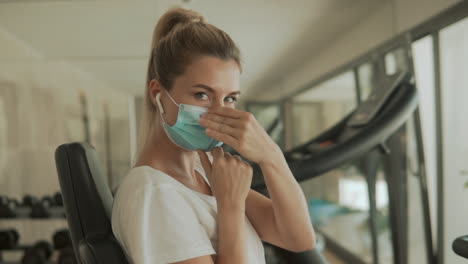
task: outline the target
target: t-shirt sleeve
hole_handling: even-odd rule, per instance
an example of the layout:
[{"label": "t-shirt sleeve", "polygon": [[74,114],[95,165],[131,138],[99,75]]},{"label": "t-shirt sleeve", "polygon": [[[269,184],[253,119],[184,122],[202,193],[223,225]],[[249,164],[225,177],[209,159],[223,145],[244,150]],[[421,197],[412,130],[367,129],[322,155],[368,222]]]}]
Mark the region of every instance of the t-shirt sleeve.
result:
[{"label": "t-shirt sleeve", "polygon": [[201,256],[216,254],[207,233],[201,225],[192,206],[189,203],[173,186],[169,185],[151,186],[144,186],[143,189],[134,194],[134,201],[127,201],[130,207],[127,215],[123,217],[127,219],[125,230],[125,242],[128,253],[135,264],[166,264],[185,260]]}]

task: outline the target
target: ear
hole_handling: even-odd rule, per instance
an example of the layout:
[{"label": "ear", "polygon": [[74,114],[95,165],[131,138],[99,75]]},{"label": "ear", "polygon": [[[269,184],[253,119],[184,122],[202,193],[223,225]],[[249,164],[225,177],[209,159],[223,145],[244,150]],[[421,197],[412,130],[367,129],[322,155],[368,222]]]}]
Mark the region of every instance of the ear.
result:
[{"label": "ear", "polygon": [[155,99],[156,95],[160,93],[162,88],[160,84],[156,79],[152,79],[149,84],[149,94],[150,98],[154,105],[156,105],[156,101]]}]

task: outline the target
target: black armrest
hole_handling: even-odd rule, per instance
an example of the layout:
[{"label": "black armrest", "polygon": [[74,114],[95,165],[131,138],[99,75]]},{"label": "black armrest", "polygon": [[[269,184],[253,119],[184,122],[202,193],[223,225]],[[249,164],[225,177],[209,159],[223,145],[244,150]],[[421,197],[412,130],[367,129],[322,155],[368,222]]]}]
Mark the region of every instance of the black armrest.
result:
[{"label": "black armrest", "polygon": [[454,240],[452,244],[452,248],[455,253],[467,259],[468,259],[468,235],[464,235],[466,236],[461,236]]}]

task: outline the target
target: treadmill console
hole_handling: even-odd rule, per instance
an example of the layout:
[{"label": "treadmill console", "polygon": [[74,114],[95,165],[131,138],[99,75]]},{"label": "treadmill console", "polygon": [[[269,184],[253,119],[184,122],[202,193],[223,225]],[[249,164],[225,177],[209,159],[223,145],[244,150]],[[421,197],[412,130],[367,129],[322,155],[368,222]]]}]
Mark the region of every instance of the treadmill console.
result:
[{"label": "treadmill console", "polygon": [[390,76],[384,81],[377,85],[376,89],[369,95],[368,99],[361,104],[350,119],[348,125],[352,127],[357,127],[364,126],[370,122],[376,115],[383,106],[393,92],[399,87],[401,83],[409,81],[411,76],[409,72],[401,72]]}]

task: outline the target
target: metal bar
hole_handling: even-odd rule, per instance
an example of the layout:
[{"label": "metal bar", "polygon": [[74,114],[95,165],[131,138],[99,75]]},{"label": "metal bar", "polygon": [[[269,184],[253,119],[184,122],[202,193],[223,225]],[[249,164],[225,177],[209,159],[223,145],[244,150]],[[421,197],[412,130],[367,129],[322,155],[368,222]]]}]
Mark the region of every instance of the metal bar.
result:
[{"label": "metal bar", "polygon": [[360,104],[362,100],[361,95],[360,79],[358,69],[358,67],[355,67],[353,70],[354,73],[356,96],[357,105],[361,105]]},{"label": "metal bar", "polygon": [[106,158],[107,172],[108,182],[109,188],[113,189],[112,168],[112,162],[111,141],[111,135],[110,118],[108,109],[108,105],[106,102],[103,107],[104,107],[104,126],[105,140]]},{"label": "metal bar", "polygon": [[90,131],[90,126],[89,122],[88,109],[87,100],[86,96],[84,92],[81,92],[79,96],[80,101],[81,113],[83,125],[84,132],[85,138],[85,142],[92,144],[91,140]]},{"label": "metal bar", "polygon": [[[420,188],[420,193],[421,197],[423,218],[424,224],[425,238],[427,261],[431,264],[436,264],[437,262],[434,252],[433,245],[432,227],[431,220],[429,198],[428,190],[427,185],[427,180],[423,141],[422,136],[422,125],[420,116],[419,105],[414,114],[414,125],[417,150],[418,161],[419,169],[418,173]],[[408,69],[414,77],[414,81],[417,87],[414,64],[411,46],[412,42],[410,37],[408,33],[406,40],[406,57],[407,61]]]},{"label": "metal bar", "polygon": [[379,249],[377,219],[376,191],[377,174],[380,162],[380,155],[377,148],[371,151],[361,159],[364,164],[364,171],[368,188],[369,209],[370,222],[369,220],[371,239],[372,243],[373,263],[378,264],[379,262]]},{"label": "metal bar", "polygon": [[406,129],[406,125],[403,125],[398,131],[387,140],[388,147],[391,151],[390,155],[384,156],[385,174],[387,182],[389,197],[389,208],[391,228],[394,262],[396,264],[404,264],[408,263],[407,242],[408,237],[407,232],[407,220],[408,216],[407,199],[406,162],[400,158],[405,154],[405,144],[401,139]]},{"label": "metal bar", "polygon": [[443,155],[443,131],[442,126],[443,124],[442,107],[441,74],[440,69],[441,68],[440,61],[440,44],[439,33],[435,32],[433,36],[434,70],[435,86],[435,102],[436,124],[436,138],[437,168],[437,218],[437,238],[438,244],[436,257],[439,264],[444,264],[444,214],[444,173],[443,164],[444,160]]}]

